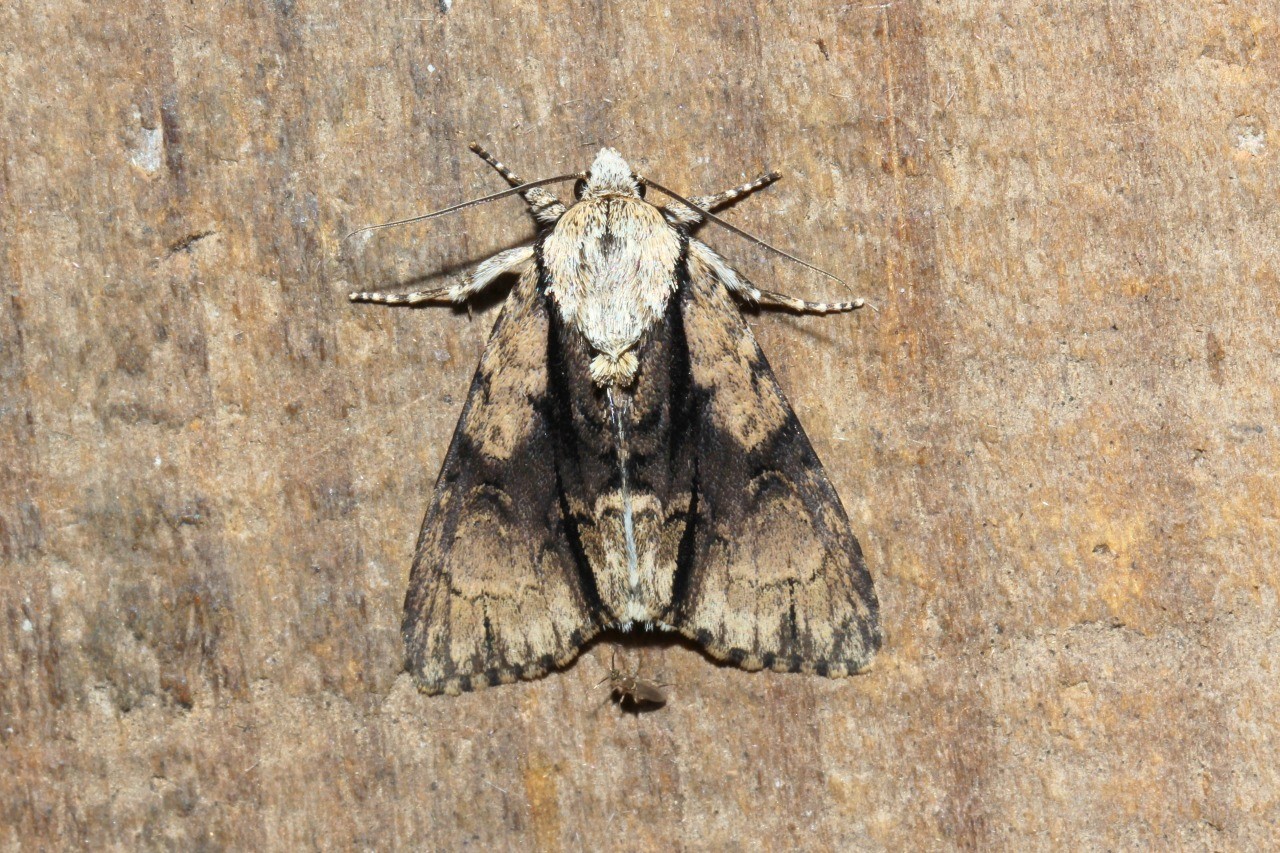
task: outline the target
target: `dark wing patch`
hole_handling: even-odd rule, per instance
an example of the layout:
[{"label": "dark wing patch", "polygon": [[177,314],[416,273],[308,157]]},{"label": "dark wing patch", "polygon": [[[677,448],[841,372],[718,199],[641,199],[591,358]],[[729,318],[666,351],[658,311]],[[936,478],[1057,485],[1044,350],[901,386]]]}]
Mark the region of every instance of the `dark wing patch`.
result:
[{"label": "dark wing patch", "polygon": [[881,642],[877,599],[857,541],[835,491],[735,304],[710,269],[690,258],[690,280],[680,296],[696,409],[695,511],[681,552],[674,624],[716,657],[748,669],[766,668],[841,676],[865,669]]},{"label": "dark wing patch", "polygon": [[597,632],[580,558],[563,518],[546,403],[548,318],[536,271],[531,264],[512,291],[483,356],[441,472],[418,541],[405,604],[403,628],[408,666],[424,693],[454,693],[540,675],[575,658],[582,644]]}]

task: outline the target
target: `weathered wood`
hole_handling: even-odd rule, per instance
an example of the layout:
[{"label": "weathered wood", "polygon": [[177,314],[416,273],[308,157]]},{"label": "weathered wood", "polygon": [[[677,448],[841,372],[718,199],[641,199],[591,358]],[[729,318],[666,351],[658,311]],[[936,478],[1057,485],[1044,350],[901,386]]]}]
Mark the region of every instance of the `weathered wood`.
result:
[{"label": "weathered wood", "polygon": [[[0,354],[0,843],[7,847],[352,847],[550,849],[831,849],[1268,847],[1280,818],[1277,557],[1280,544],[1276,377],[1280,173],[1271,123],[1280,112],[1277,9],[1265,4],[800,3],[743,5],[634,3],[396,4],[87,4],[21,0],[3,10]],[[399,609],[416,529],[493,314],[349,306],[347,290],[383,288],[471,263],[533,234],[516,201],[340,247],[347,230],[502,188],[464,146],[474,137],[530,178],[584,167],[605,143],[672,188],[712,193],[776,166],[787,179],[731,210],[733,221],[848,277],[876,310],[822,319],[763,312],[751,322],[843,497],[879,585],[887,642],[871,674],[843,681],[722,669],[683,645],[629,645],[621,656],[672,683],[668,705],[642,716],[619,713],[597,688],[613,649],[600,643],[571,669],[540,681],[453,698],[417,696],[400,668]],[[763,286],[809,296],[845,297],[799,267],[775,264],[731,234],[706,233]]]}]

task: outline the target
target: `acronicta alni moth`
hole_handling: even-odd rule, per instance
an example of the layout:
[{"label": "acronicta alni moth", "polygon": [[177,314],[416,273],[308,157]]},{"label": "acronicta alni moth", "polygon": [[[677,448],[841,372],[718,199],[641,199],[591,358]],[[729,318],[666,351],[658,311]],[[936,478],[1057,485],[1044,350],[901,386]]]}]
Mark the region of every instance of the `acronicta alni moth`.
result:
[{"label": "acronicta alni moth", "polygon": [[[719,194],[685,198],[635,173],[614,149],[601,149],[588,172],[524,183],[479,146],[471,146],[513,189],[398,223],[417,221],[518,192],[541,228],[534,244],[499,252],[458,284],[414,293],[351,293],[351,300],[410,306],[433,301],[464,302],[504,274],[519,275],[483,352],[418,538],[402,622],[408,666],[424,693],[452,693],[537,677],[574,659],[589,640],[605,629],[675,631],[691,639],[713,656],[745,668],[844,676],[865,668],[881,643],[877,598],[859,546],[837,495],[733,299],[828,314],[860,308],[863,302],[814,303],[757,288],[691,232],[708,220],[733,228],[710,212],[777,179],[777,172]],[[574,201],[566,206],[544,186],[576,178]],[[645,201],[647,188],[670,197],[662,206]]]}]

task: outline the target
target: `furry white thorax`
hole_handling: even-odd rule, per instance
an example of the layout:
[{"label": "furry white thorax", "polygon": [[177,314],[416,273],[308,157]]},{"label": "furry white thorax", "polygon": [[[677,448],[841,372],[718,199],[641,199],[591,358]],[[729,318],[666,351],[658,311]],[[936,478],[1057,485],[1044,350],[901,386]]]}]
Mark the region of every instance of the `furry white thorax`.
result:
[{"label": "furry white thorax", "polygon": [[615,150],[606,148],[599,152],[588,175],[581,200],[567,210],[543,244],[543,257],[549,278],[549,291],[564,322],[578,329],[598,354],[589,366],[594,380],[601,385],[627,385],[633,379],[638,363],[633,351],[646,330],[663,316],[669,298],[677,286],[676,267],[680,253],[680,238],[658,209],[639,197],[636,178],[628,165]]}]

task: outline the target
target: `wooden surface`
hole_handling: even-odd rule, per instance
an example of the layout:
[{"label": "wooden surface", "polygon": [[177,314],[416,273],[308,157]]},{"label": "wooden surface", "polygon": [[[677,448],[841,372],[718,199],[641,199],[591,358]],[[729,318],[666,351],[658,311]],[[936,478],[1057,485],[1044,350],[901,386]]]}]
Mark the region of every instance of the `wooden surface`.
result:
[{"label": "wooden surface", "polygon": [[[19,0],[0,9],[3,176],[0,180],[0,845],[7,847],[558,849],[1255,849],[1273,844],[1280,817],[1278,310],[1280,12],[1265,3],[653,3],[412,3],[92,4]],[[582,169],[605,143],[673,189],[712,193],[775,166],[787,179],[730,211],[732,221],[845,276],[876,309],[828,319],[763,312],[750,320],[846,504],[880,591],[887,643],[871,673],[846,681],[734,671],[666,641],[624,646],[618,662],[675,683],[665,709],[631,716],[603,702],[612,642],[544,680],[455,698],[418,696],[401,670],[400,607],[417,527],[498,302],[475,313],[347,305],[347,290],[391,287],[469,265],[534,233],[517,201],[339,246],[347,230],[500,190],[502,182],[464,148],[475,137],[529,178]],[[713,229],[706,236],[765,286],[812,297],[844,297],[832,284]]]}]

